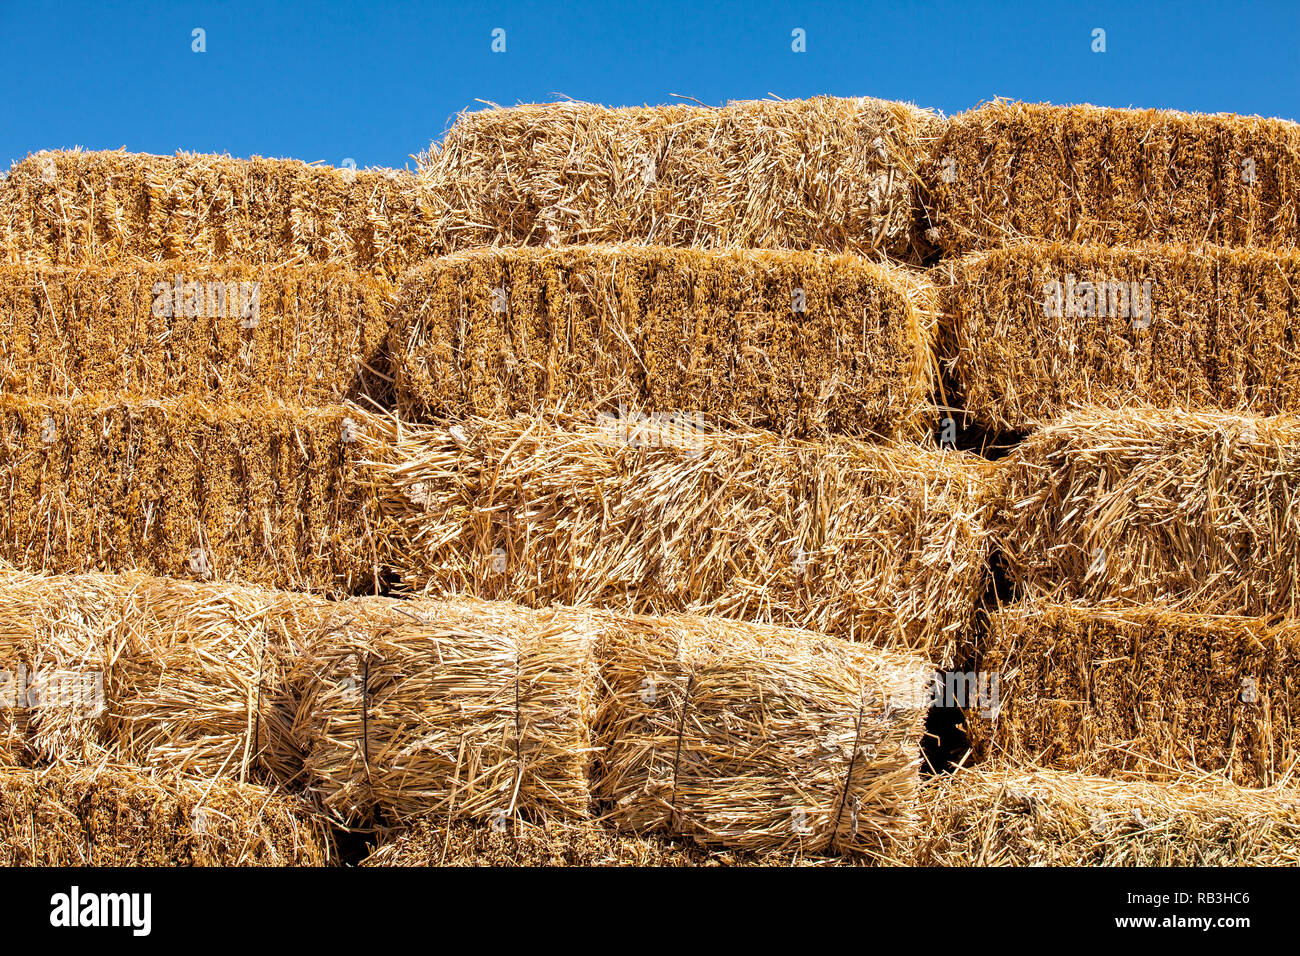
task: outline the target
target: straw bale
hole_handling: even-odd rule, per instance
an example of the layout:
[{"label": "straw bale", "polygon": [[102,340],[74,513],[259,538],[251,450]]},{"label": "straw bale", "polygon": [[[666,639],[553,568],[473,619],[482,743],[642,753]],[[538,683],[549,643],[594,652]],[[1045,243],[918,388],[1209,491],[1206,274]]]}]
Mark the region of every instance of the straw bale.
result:
[{"label": "straw bale", "polygon": [[300,799],[274,789],[228,781],[153,777],[137,769],[113,766],[93,769],[0,770],[0,866],[321,866],[335,858],[331,834]]},{"label": "straw bale", "polygon": [[253,404],[272,400],[318,406],[365,394],[385,396],[382,350],[390,321],[391,283],[335,264],[267,267],[136,263],[104,266],[0,266],[0,385],[10,394],[69,397],[89,392],[130,394],[150,398],[185,396]]},{"label": "straw bale", "polygon": [[1300,622],[1273,623],[1261,618],[1191,614],[1155,607],[1118,610],[1074,605],[1016,605],[993,612],[976,668],[1000,675],[999,707],[993,719],[967,714],[967,729],[975,751],[1052,768],[1163,779],[1185,772],[1215,772],[1245,786],[1268,786],[1291,778],[1300,762],[1300,720],[1296,713],[1296,687],[1300,679]]},{"label": "straw bale", "polygon": [[462,112],[445,137],[421,161],[421,175],[440,200],[438,230],[454,248],[631,241],[671,246],[818,249],[919,259],[924,250],[915,229],[917,166],[941,126],[934,114],[911,105],[864,98],[819,97],[793,101],[733,101],[720,108],[686,105],[613,109],[575,102]]},{"label": "straw bale", "polygon": [[938,660],[947,659],[972,620],[987,577],[988,509],[997,487],[991,467],[972,456],[909,445],[873,446],[843,438],[809,444],[758,432],[695,434],[685,443],[629,440],[608,428],[564,419],[467,420],[455,425],[414,426],[358,411],[365,475],[372,481],[381,516],[375,525],[382,561],[409,591],[510,599],[530,606],[589,605],[639,613],[691,612],[808,628],[877,645],[910,647]]},{"label": "straw bale", "polygon": [[[189,776],[298,782],[302,760],[291,732],[294,699],[285,677],[299,652],[331,627],[342,612],[339,604],[304,595],[219,584],[200,584],[138,574],[53,576],[0,571],[0,668],[18,685],[20,670],[31,686],[47,689],[34,698],[8,694],[18,706],[0,711],[0,724],[32,764],[93,764],[111,760]],[[59,691],[49,675],[64,676],[63,688],[80,688],[80,695]]]},{"label": "straw bale", "polygon": [[520,822],[507,829],[461,823],[447,825],[437,819],[421,819],[411,826],[385,834],[361,865],[371,867],[413,866],[486,867],[712,867],[810,865],[850,865],[856,858],[788,858],[775,855],[750,854],[705,849],[688,840],[625,834],[593,822],[530,824]]},{"label": "straw bale", "polygon": [[982,765],[936,779],[927,786],[920,806],[923,823],[913,850],[913,866],[1295,866],[1300,864],[1300,790],[1277,788],[1251,791],[1214,778],[1193,778],[1165,785],[1023,768]]},{"label": "straw bale", "polygon": [[1127,247],[1023,243],[950,262],[943,292],[948,359],[955,369],[965,410],[988,428],[1024,430],[1083,405],[1120,409],[1141,403],[1210,411],[1247,409],[1266,414],[1292,409],[1300,398],[1300,363],[1294,353],[1294,318],[1300,311],[1300,256],[1264,250],[1160,245]]},{"label": "straw bale", "polygon": [[1300,482],[1300,420],[1287,416],[1266,417],[1153,409],[1111,412],[1086,409],[1033,433],[1006,461],[995,533],[1011,583],[1024,595],[1094,602],[1163,603],[1205,613],[1294,615],[1300,598],[1300,514],[1293,505]]},{"label": "straw bale", "polygon": [[434,211],[427,190],[413,174],[392,170],[342,170],[289,160],[254,157],[250,160],[182,152],[172,156],[74,150],[40,152],[15,164],[0,187],[0,221],[9,235],[9,261],[76,265],[130,258],[200,262],[292,263],[333,262],[394,277],[413,262],[441,251],[433,232]]},{"label": "straw bale", "polygon": [[951,117],[922,168],[931,238],[947,255],[994,247],[1021,238],[1108,245],[1147,242],[1210,242],[1226,246],[1294,247],[1300,229],[1300,126],[1292,122],[1234,115],[997,102]]},{"label": "straw bale", "polygon": [[61,572],[142,570],[190,579],[227,580],[295,589],[349,592],[374,581],[375,567],[366,530],[374,504],[356,478],[353,427],[342,408],[301,409],[292,406],[208,405],[189,399],[166,401],[112,401],[93,396],[47,401],[0,395],[0,483],[6,499],[0,514],[0,553],[20,568]]},{"label": "straw bale", "polygon": [[351,600],[346,619],[308,648],[292,679],[303,695],[296,714],[294,732],[306,754],[306,781],[326,813],[345,825],[365,824],[376,812],[397,821],[428,813],[447,820],[470,819],[498,824],[514,819],[584,819],[590,812],[591,719],[596,675],[590,623],[571,612],[528,611],[508,604],[473,601],[405,601],[383,598]]},{"label": "straw bale", "polygon": [[913,436],[928,430],[935,366],[933,289],[919,273],[851,257],[753,250],[715,252],[661,248],[600,246],[557,249],[482,249],[449,256],[414,269],[403,281],[390,343],[397,402],[410,417],[477,415],[494,417],[559,408],[577,416],[625,410],[736,422],[796,435],[842,432],[860,435]]},{"label": "straw bale", "polygon": [[625,618],[602,636],[599,650],[603,695],[596,719],[596,738],[600,748],[596,795],[608,809],[603,817],[619,828],[642,834],[664,832],[739,851],[891,856],[913,825],[924,711],[921,696],[927,665],[916,658],[806,632],[704,618]]}]

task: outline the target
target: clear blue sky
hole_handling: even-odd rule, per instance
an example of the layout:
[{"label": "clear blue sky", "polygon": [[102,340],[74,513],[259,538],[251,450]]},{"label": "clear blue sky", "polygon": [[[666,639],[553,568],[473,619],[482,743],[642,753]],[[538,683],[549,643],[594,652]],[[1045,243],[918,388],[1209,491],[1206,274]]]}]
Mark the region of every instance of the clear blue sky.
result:
[{"label": "clear blue sky", "polygon": [[[1300,2],[1082,2],[802,3],[742,2],[661,4],[652,2],[482,3],[321,2],[300,7],[278,1],[48,3],[0,0],[0,69],[7,73],[0,103],[0,166],[39,149],[78,146],[164,153],[182,149],[377,165],[401,166],[441,133],[456,112],[480,99],[505,104],[554,100],[556,94],[613,105],[667,102],[678,93],[713,105],[734,98],[874,95],[956,112],[995,96],[1037,101],[1251,113],[1295,119],[1300,113]],[[191,52],[193,28],[206,30],[206,53]],[[1092,30],[1106,29],[1106,53],[1092,53]],[[491,31],[506,30],[506,53],[493,54]],[[791,51],[794,28],[806,30],[806,53]]]}]

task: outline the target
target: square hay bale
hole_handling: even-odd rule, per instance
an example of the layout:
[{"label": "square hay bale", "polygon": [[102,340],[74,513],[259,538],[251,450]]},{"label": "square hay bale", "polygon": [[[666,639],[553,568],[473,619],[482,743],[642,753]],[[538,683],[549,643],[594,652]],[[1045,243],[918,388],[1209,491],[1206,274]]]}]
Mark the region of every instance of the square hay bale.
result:
[{"label": "square hay bale", "polygon": [[1101,246],[1024,243],[959,259],[947,265],[947,283],[942,292],[947,360],[954,368],[964,407],[982,426],[1022,431],[1084,405],[1119,409],[1140,404],[1211,411],[1248,409],[1264,415],[1289,410],[1300,400],[1300,363],[1294,351],[1300,302],[1300,255],[1264,250],[1177,245]]},{"label": "square hay bale", "polygon": [[0,770],[0,866],[321,866],[337,858],[329,830],[300,798],[272,789],[232,781],[155,778],[136,768],[109,766],[94,769]]},{"label": "square hay bale", "polygon": [[376,569],[367,530],[374,504],[356,477],[353,424],[341,407],[304,410],[291,406],[206,404],[192,400],[110,401],[92,396],[61,401],[0,396],[0,480],[6,504],[0,512],[0,554],[21,568],[59,572],[139,570],[190,579],[223,580],[294,589],[348,593],[374,583]]},{"label": "square hay bale", "polygon": [[924,711],[921,698],[929,668],[920,659],[805,632],[703,618],[666,617],[618,620],[603,636],[598,650],[604,694],[596,718],[596,739],[600,749],[596,794],[608,809],[602,817],[620,828],[643,834],[663,832],[691,838],[699,844],[753,852],[861,854],[889,859],[913,825]]},{"label": "square hay bale", "polygon": [[435,143],[421,163],[421,175],[439,199],[438,233],[453,247],[580,244],[631,241],[670,246],[817,249],[892,256],[919,261],[925,247],[915,229],[917,168],[942,124],[931,112],[906,104],[863,98],[818,97],[792,101],[734,101],[720,108],[685,105],[612,109],[576,102],[462,112],[441,143]]},{"label": "square hay bale", "polygon": [[580,247],[559,249],[485,249],[449,256],[413,270],[402,283],[390,347],[398,406],[411,417],[478,415],[494,417],[559,408],[577,416],[625,410],[661,417],[731,421],[796,435],[844,432],[860,435],[914,436],[928,430],[934,380],[934,291],[918,273],[850,257],[748,250],[719,252],[639,247]]},{"label": "square hay bale", "polygon": [[853,865],[860,861],[855,858],[788,858],[773,854],[750,854],[705,849],[688,840],[620,833],[595,822],[529,824],[519,820],[508,830],[465,823],[450,823],[434,818],[423,818],[409,826],[382,834],[373,851],[360,865],[370,867],[711,867],[813,865]]},{"label": "square hay bale", "polygon": [[995,247],[1022,238],[1109,245],[1148,242],[1209,242],[1226,246],[1294,247],[1300,226],[1300,126],[1292,122],[1235,115],[996,102],[951,117],[922,168],[929,224],[928,237],[950,255]]},{"label": "square hay bale", "polygon": [[1215,772],[1245,786],[1266,786],[1293,778],[1300,763],[1300,717],[1296,708],[1296,689],[1300,682],[1300,623],[1275,623],[1259,618],[1182,613],[1158,607],[1113,609],[1074,605],[1016,605],[992,613],[976,668],[1000,675],[998,707],[992,720],[968,712],[967,728],[974,750],[1012,761],[1085,772],[1128,773],[1161,780],[1187,772]]},{"label": "square hay bale", "polygon": [[435,209],[425,187],[410,173],[392,170],[342,170],[289,160],[254,157],[248,160],[184,152],[171,156],[74,150],[40,152],[15,164],[0,187],[0,231],[8,232],[9,261],[79,265],[129,258],[156,261],[275,263],[333,262],[394,277],[413,262],[441,251],[434,233]]},{"label": "square hay bale", "polygon": [[1260,790],[1245,789],[1215,778],[1194,778],[1164,785],[996,765],[962,769],[949,776],[936,778],[925,787],[920,804],[923,823],[914,847],[912,864],[922,866],[1300,866],[1300,790],[1279,788]]},{"label": "square hay bale", "polygon": [[808,628],[866,643],[914,649],[936,660],[949,661],[987,586],[988,508],[998,488],[992,466],[967,454],[912,445],[876,446],[839,438],[820,443],[785,440],[764,432],[625,434],[616,429],[558,419],[471,420],[454,425],[415,426],[357,411],[367,478],[372,483],[381,516],[375,526],[382,560],[410,591],[510,599],[533,607],[559,603],[655,614],[683,611]]},{"label": "square hay bale", "polygon": [[591,627],[584,617],[568,612],[529,611],[508,604],[471,601],[407,601],[366,597],[346,604],[347,617],[308,648],[291,678],[301,692],[293,730],[306,756],[306,784],[325,812],[344,825],[365,825],[377,815],[401,822],[427,813],[444,820],[467,819],[502,827],[516,816],[532,820],[587,818],[590,811],[591,718],[596,678]]},{"label": "square hay bale", "polygon": [[0,705],[0,725],[30,765],[93,765],[110,760],[192,777],[274,780],[286,784],[299,782],[302,761],[291,732],[295,701],[285,677],[297,655],[340,617],[340,604],[309,596],[219,584],[199,584],[137,574],[53,576],[0,570]]},{"label": "square hay bale", "polygon": [[247,404],[282,401],[308,406],[334,403],[363,395],[385,398],[383,358],[393,286],[389,282],[336,264],[270,267],[139,263],[83,266],[0,266],[0,387],[10,394],[69,397],[85,393],[120,393],[149,398],[188,396]]},{"label": "square hay bale", "polygon": [[1167,410],[1097,411],[1088,408],[1034,433],[1003,464],[1003,484],[994,533],[1011,583],[1025,596],[1094,602],[1165,603],[1204,613],[1294,615],[1300,602],[1300,514],[1293,504],[1300,484],[1300,419]]}]

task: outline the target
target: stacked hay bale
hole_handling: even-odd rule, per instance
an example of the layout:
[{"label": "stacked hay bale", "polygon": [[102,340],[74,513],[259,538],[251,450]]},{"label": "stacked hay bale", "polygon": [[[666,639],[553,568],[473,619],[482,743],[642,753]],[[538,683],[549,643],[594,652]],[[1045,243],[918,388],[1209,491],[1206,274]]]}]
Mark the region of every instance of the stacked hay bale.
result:
[{"label": "stacked hay bale", "polygon": [[200,580],[224,579],[337,593],[373,588],[380,572],[365,542],[372,505],[355,469],[354,425],[340,407],[346,399],[389,400],[384,350],[395,275],[433,247],[424,190],[411,175],[326,169],[295,162],[193,155],[154,157],[121,153],[39,153],[17,164],[0,187],[0,215],[10,246],[0,279],[0,470],[11,495],[0,552],[19,567],[59,571],[146,571]]},{"label": "stacked hay bale", "polygon": [[[0,556],[19,571],[5,570],[1,664],[14,705],[3,710],[5,764],[25,767],[31,784],[13,783],[24,813],[59,816],[59,842],[26,841],[16,823],[4,843],[22,862],[317,863],[332,859],[328,826],[302,794],[302,755],[289,732],[294,708],[285,678],[304,639],[333,619],[330,607],[288,593],[243,591],[240,582],[334,595],[374,590],[381,574],[368,530],[375,506],[357,469],[355,427],[342,404],[353,398],[389,402],[385,350],[394,280],[409,264],[435,251],[427,192],[412,174],[328,169],[287,161],[179,154],[173,158],[73,151],[36,154],[15,165],[0,185],[0,469],[8,496],[0,531]],[[214,811],[220,824],[196,837],[185,815],[225,791]],[[105,816],[136,828],[147,845],[133,853]],[[116,787],[118,803],[84,796]]]},{"label": "stacked hay bale", "polygon": [[[1291,687],[1300,675],[1294,624],[1297,553],[1292,503],[1300,485],[1296,421],[1289,416],[1296,377],[1296,212],[1300,205],[1300,128],[1293,123],[1240,117],[994,103],[951,120],[926,167],[930,236],[942,249],[943,363],[971,421],[1016,445],[1002,465],[994,546],[1016,604],[994,610],[967,653],[973,667],[1001,675],[1000,707],[966,716],[976,754],[1022,766],[1162,781],[1210,772],[1247,788],[1285,784],[1298,767]],[[1234,796],[1204,797],[1231,807]]]}]

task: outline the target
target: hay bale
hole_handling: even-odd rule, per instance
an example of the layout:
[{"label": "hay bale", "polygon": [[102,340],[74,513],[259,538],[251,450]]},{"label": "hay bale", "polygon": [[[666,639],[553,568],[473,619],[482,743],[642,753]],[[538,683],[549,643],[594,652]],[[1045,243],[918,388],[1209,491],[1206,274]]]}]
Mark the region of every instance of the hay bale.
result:
[{"label": "hay bale", "polygon": [[1083,404],[1118,409],[1141,403],[1211,411],[1247,409],[1266,414],[1288,410],[1300,400],[1300,365],[1295,356],[1293,318],[1300,310],[1300,256],[1255,249],[1153,245],[1126,248],[1038,243],[1026,243],[965,257],[947,265],[948,283],[943,292],[948,357],[954,368],[966,411],[990,429],[1025,430]]},{"label": "hay bale", "polygon": [[42,400],[0,395],[0,469],[7,500],[0,518],[0,554],[22,568],[60,572],[141,570],[189,579],[238,581],[293,589],[347,592],[373,583],[376,571],[366,529],[374,505],[356,479],[352,424],[340,407],[305,410],[289,406],[208,405],[192,400],[110,402],[93,396],[66,400]]},{"label": "hay bale", "polygon": [[1290,779],[1300,764],[1300,725],[1294,713],[1294,689],[1300,676],[1300,624],[1291,620],[1277,625],[1261,618],[1181,613],[1157,607],[1118,610],[1074,605],[1018,605],[995,611],[978,657],[977,670],[1001,675],[998,708],[992,720],[968,712],[967,728],[974,750],[1019,762],[1084,772],[1137,774],[1160,780],[1186,772],[1219,772],[1243,786],[1266,786]]},{"label": "hay bale", "polygon": [[365,825],[376,812],[396,822],[428,813],[443,820],[582,819],[589,815],[590,727],[596,680],[590,623],[571,612],[528,611],[507,604],[470,601],[405,601],[371,597],[348,602],[346,618],[306,649],[292,679],[302,691],[293,729],[306,755],[306,782],[326,813],[345,825]]},{"label": "hay bale", "polygon": [[[302,761],[290,729],[295,702],[285,677],[295,656],[341,615],[341,605],[309,596],[215,584],[199,584],[137,574],[55,576],[0,571],[0,670],[9,675],[14,707],[0,709],[0,724],[30,764],[87,765],[121,761],[169,774],[298,783]],[[29,683],[40,695],[28,701],[23,693]],[[62,688],[49,679],[53,674],[64,678]]]},{"label": "hay bale", "polygon": [[440,199],[438,230],[454,248],[635,241],[669,246],[822,249],[920,259],[923,245],[914,231],[916,168],[941,124],[932,113],[906,104],[863,98],[820,97],[793,101],[736,101],[719,108],[683,105],[613,109],[575,102],[462,112],[443,140],[421,162],[421,175]]},{"label": "hay bale", "polygon": [[787,857],[703,849],[688,840],[622,834],[594,822],[530,824],[521,821],[506,829],[462,823],[447,824],[435,819],[422,819],[411,826],[384,834],[361,865],[369,867],[629,867],[719,867],[800,865],[847,866],[860,864],[861,858],[823,857]]},{"label": "hay bale", "polygon": [[10,394],[65,397],[94,392],[165,398],[185,395],[248,404],[281,401],[307,405],[329,404],[366,394],[384,397],[382,350],[389,323],[391,283],[335,264],[267,267],[138,263],[102,266],[0,266],[0,387]]},{"label": "hay bale", "polygon": [[997,102],[951,117],[922,168],[931,238],[948,255],[995,247],[1020,238],[1108,245],[1148,242],[1210,242],[1226,246],[1294,247],[1300,223],[1300,126],[1292,122],[1234,115]]},{"label": "hay bale", "polygon": [[152,777],[137,769],[113,766],[88,770],[0,770],[0,866],[320,866],[336,857],[330,833],[301,800],[282,791],[228,781]]},{"label": "hay bale", "polygon": [[446,257],[413,270],[403,281],[390,343],[397,404],[411,417],[478,415],[498,417],[557,408],[588,417],[622,408],[645,413],[730,421],[799,435],[844,432],[860,435],[915,436],[928,429],[934,380],[932,287],[917,273],[856,258],[754,250],[717,252],[635,247],[580,247],[559,249],[483,249]]},{"label": "hay bale", "polygon": [[1007,459],[995,533],[1010,580],[1023,595],[1093,602],[1164,603],[1204,613],[1295,615],[1300,598],[1300,515],[1293,505],[1300,482],[1300,420],[1290,416],[1261,417],[1162,410],[1115,412],[1083,410],[1033,434]]},{"label": "hay bale", "polygon": [[808,628],[878,645],[908,647],[936,660],[949,660],[985,589],[988,533],[985,513],[996,487],[990,467],[972,456],[909,445],[873,446],[845,439],[809,444],[758,432],[689,435],[687,443],[659,442],[651,431],[634,442],[607,427],[561,419],[471,420],[456,425],[414,426],[358,412],[367,477],[373,484],[381,515],[375,526],[384,561],[410,591],[506,598],[535,607],[559,603],[655,614],[683,611]]},{"label": "hay bale", "polygon": [[804,632],[710,619],[669,617],[620,620],[600,638],[601,678],[605,691],[596,717],[597,795],[608,809],[603,816],[619,828],[643,834],[661,832],[689,837],[701,845],[753,852],[862,854],[890,858],[913,824],[924,710],[920,696],[927,668],[919,659]]},{"label": "hay bale", "polygon": [[1300,861],[1300,791],[1289,789],[1247,790],[1210,777],[1162,785],[1002,766],[979,766],[936,779],[926,787],[920,806],[924,822],[913,850],[913,866],[1296,866]]},{"label": "hay bale", "polygon": [[333,262],[394,277],[413,262],[441,251],[435,236],[430,196],[415,176],[398,170],[343,170],[278,159],[235,159],[225,156],[179,152],[174,156],[157,156],[119,151],[87,152],[77,150],[40,152],[14,164],[0,188],[0,232],[7,232],[9,262],[80,265],[127,258],[200,262],[292,263]]}]

